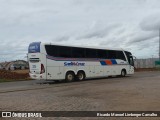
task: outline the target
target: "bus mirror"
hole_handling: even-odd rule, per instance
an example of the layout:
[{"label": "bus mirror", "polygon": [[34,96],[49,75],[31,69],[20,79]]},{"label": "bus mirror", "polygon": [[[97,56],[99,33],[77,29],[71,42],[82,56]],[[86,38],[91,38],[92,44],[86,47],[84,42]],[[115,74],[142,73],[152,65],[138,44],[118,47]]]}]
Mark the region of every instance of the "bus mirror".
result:
[{"label": "bus mirror", "polygon": [[135,62],[137,58],[134,56],[133,55],[133,59]]},{"label": "bus mirror", "polygon": [[129,55],[134,59],[132,60],[136,61],[136,57],[132,55]]}]

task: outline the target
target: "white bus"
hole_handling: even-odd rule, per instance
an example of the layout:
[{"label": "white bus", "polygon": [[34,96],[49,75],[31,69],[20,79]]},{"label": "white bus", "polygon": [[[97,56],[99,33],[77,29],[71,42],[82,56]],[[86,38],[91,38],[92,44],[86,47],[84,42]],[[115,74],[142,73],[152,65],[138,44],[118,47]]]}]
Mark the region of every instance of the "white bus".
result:
[{"label": "white bus", "polygon": [[119,75],[124,76],[128,74],[134,74],[134,63],[132,55],[130,52],[122,50],[117,50],[100,48],[96,47],[85,47],[69,46],[63,45],[49,44],[38,42],[34,42],[29,45],[28,52],[28,57],[30,73],[30,77],[33,79],[54,80],[65,80],[68,82],[70,82],[74,80],[83,80],[87,78],[96,78],[101,77],[114,76]]}]

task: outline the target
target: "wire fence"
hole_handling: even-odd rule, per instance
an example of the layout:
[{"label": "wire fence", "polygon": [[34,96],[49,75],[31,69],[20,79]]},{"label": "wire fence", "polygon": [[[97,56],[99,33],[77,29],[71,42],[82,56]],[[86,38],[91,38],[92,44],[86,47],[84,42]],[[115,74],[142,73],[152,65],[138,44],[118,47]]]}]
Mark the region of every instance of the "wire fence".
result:
[{"label": "wire fence", "polygon": [[155,66],[155,61],[158,61],[160,59],[156,58],[148,58],[146,59],[136,59],[134,63],[135,63],[135,68],[149,68],[160,67],[156,65]]}]

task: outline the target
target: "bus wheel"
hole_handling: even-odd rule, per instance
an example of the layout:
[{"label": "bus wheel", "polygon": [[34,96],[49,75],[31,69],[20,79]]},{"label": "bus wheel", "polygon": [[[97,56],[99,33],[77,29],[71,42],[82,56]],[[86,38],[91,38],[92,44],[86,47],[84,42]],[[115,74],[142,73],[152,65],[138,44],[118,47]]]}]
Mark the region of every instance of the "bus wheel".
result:
[{"label": "bus wheel", "polygon": [[79,73],[78,71],[76,78],[77,76],[77,80],[84,80],[85,78],[85,73],[81,71]]},{"label": "bus wheel", "polygon": [[121,76],[124,77],[126,76],[126,70],[123,69],[121,72]]},{"label": "bus wheel", "polygon": [[72,82],[74,80],[75,76],[73,72],[67,72],[66,75],[65,79],[67,83],[68,82]]}]

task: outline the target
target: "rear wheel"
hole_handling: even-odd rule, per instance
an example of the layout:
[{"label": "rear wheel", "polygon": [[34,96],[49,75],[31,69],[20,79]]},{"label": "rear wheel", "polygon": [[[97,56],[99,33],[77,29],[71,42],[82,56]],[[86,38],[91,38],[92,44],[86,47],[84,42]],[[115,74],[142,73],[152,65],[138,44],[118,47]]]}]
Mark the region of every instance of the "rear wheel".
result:
[{"label": "rear wheel", "polygon": [[123,69],[121,72],[121,76],[124,77],[126,76],[126,71]]},{"label": "rear wheel", "polygon": [[80,71],[80,72],[77,73],[77,80],[84,80],[85,78],[85,73]]},{"label": "rear wheel", "polygon": [[66,82],[70,82],[74,81],[75,76],[73,72],[68,72],[67,71],[66,76],[65,78]]}]

